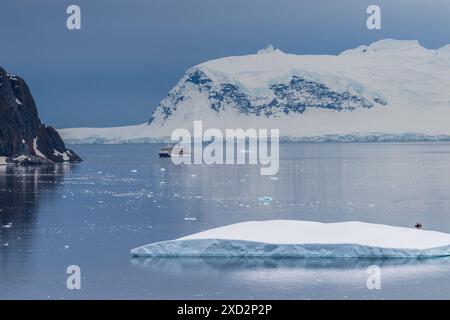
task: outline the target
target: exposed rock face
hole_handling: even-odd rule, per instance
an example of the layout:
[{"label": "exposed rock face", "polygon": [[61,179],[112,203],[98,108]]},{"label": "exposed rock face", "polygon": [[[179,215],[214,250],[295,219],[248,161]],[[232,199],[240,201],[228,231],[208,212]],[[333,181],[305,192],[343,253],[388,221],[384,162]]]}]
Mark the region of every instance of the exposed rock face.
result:
[{"label": "exposed rock face", "polygon": [[32,164],[42,164],[62,162],[78,162],[82,159],[71,150],[67,149],[63,141],[55,129],[49,126],[45,126],[39,119],[37,109],[34,100],[26,83],[22,78],[7,73],[4,69],[0,68],[0,157],[6,157],[8,163]]},{"label": "exposed rock face", "polygon": [[194,101],[193,95],[198,99],[197,92],[204,93],[203,99],[207,99],[206,105],[217,112],[225,111],[229,108],[234,109],[245,115],[253,114],[258,116],[262,115],[267,117],[285,115],[292,113],[302,113],[309,108],[327,109],[338,111],[346,110],[352,111],[358,108],[371,108],[377,105],[384,105],[388,104],[381,98],[377,97],[366,98],[349,86],[341,91],[334,90],[320,82],[308,80],[301,76],[293,75],[289,81],[284,83],[275,83],[270,85],[265,95],[259,96],[253,96],[246,94],[237,84],[217,82],[212,79],[202,70],[194,68],[184,76],[178,84],[159,105],[151,117],[149,123],[158,118],[165,121],[182,105],[189,101]]}]

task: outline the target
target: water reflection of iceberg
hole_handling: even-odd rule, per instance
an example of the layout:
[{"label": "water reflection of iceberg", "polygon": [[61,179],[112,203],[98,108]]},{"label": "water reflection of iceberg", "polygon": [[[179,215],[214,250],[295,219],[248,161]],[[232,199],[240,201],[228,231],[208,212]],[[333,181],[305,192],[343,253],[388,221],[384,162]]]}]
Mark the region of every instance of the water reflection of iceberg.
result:
[{"label": "water reflection of iceberg", "polygon": [[[248,292],[252,292],[255,297],[278,297],[331,299],[351,297],[359,299],[381,297],[387,298],[414,297],[423,295],[424,288],[433,287],[438,297],[441,296],[435,286],[446,287],[445,280],[450,274],[450,258],[410,259],[330,259],[326,258],[308,259],[238,258],[136,258],[130,260],[132,264],[152,277],[172,279],[177,282],[183,283],[184,279],[190,279],[189,283],[201,283],[193,288],[189,287],[182,292],[200,288],[205,292],[214,292],[215,288],[228,287],[229,291],[219,293],[218,298],[248,298]],[[378,266],[381,272],[382,290],[367,290],[368,267],[374,265]],[[405,293],[405,285],[410,289]]]}]

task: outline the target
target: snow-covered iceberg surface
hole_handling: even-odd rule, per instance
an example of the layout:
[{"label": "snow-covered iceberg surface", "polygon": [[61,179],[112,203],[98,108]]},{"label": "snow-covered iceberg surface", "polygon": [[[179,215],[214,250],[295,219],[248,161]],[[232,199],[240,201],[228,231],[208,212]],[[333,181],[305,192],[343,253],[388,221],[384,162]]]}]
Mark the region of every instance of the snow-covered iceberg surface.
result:
[{"label": "snow-covered iceberg surface", "polygon": [[359,222],[322,223],[317,222],[290,220],[274,220],[270,221],[250,221],[213,229],[191,235],[174,240],[155,243],[142,246],[131,250],[131,255],[135,257],[286,257],[309,258],[418,258],[450,256],[450,234],[440,232]]}]

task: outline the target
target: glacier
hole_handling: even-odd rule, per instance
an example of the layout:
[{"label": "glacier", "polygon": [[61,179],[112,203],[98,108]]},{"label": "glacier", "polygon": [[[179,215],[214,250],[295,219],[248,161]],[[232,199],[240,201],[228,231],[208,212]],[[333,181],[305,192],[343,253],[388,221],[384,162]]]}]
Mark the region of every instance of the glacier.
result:
[{"label": "glacier", "polygon": [[450,256],[450,234],[409,228],[367,223],[355,221],[331,223],[322,223],[310,221],[290,220],[270,220],[268,221],[249,221],[212,229],[173,240],[154,243],[134,248],[130,252],[133,257],[257,257],[284,258],[368,258],[379,259],[392,258],[415,259]]},{"label": "glacier", "polygon": [[71,128],[58,130],[67,143],[137,143],[167,141],[174,129],[181,128],[192,130],[193,120],[202,120],[205,128],[215,128],[222,130],[229,128],[253,128],[280,129],[280,136],[287,141],[431,141],[450,140],[450,127],[447,120],[450,116],[450,44],[437,49],[427,49],[414,40],[383,39],[371,44],[347,50],[337,55],[299,55],[286,53],[271,46],[254,54],[221,58],[201,63],[187,70],[185,74],[155,109],[148,122],[140,125],[111,128]]}]

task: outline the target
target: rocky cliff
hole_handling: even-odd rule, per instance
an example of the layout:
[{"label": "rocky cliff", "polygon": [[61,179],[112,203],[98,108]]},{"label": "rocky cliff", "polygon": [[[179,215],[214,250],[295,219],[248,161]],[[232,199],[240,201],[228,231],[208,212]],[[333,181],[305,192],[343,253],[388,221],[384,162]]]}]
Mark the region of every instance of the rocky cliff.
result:
[{"label": "rocky cliff", "polygon": [[6,163],[31,164],[47,164],[61,162],[78,162],[82,160],[75,152],[66,148],[63,141],[55,129],[49,126],[45,126],[39,119],[35,102],[25,81],[21,78],[7,73],[4,69],[0,68],[0,162]]}]

